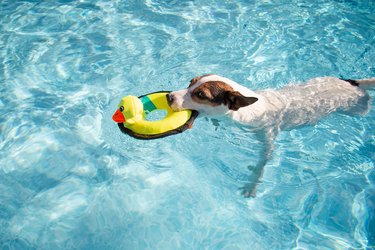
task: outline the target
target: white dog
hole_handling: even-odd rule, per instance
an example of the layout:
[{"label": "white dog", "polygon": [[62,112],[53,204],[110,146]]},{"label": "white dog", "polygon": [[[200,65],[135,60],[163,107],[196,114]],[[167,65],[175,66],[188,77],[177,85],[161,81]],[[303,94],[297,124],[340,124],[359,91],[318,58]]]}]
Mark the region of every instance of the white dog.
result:
[{"label": "white dog", "polygon": [[360,80],[347,80],[331,77],[323,77],[310,80],[307,84],[299,85],[290,85],[278,90],[267,89],[255,92],[227,78],[216,75],[204,75],[192,79],[188,88],[170,93],[167,97],[170,107],[176,111],[186,109],[197,110],[200,114],[211,115],[225,115],[230,117],[234,120],[257,129],[259,137],[264,143],[265,147],[260,161],[257,166],[253,169],[249,184],[245,186],[243,192],[245,196],[254,196],[256,184],[262,175],[264,165],[271,156],[273,148],[273,141],[279,130],[288,130],[302,125],[313,124],[321,118],[334,111],[346,112],[352,114],[366,114],[372,100],[363,87],[375,84],[375,78]]}]

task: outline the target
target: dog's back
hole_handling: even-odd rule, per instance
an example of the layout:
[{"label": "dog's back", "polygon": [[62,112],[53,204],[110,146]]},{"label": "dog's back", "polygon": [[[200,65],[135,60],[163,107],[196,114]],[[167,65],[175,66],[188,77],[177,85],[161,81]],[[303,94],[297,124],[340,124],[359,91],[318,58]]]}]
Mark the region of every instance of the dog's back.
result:
[{"label": "dog's back", "polygon": [[[266,90],[258,93],[264,96],[270,106],[277,107],[269,110],[274,113],[274,118],[279,124],[280,128],[285,129],[290,129],[299,125],[312,124],[316,122],[321,118],[334,111],[347,112],[353,114],[365,114],[369,110],[370,102],[370,98],[367,92],[357,86],[359,83],[352,80],[347,81],[332,77],[323,77],[310,80],[307,84],[297,85],[289,85],[279,90]],[[271,114],[266,116],[272,116]]]}]

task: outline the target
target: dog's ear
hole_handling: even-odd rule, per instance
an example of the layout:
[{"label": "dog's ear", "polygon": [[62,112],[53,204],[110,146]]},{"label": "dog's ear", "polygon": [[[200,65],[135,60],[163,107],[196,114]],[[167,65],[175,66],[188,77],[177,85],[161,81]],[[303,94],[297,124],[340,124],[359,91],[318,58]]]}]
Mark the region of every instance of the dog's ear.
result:
[{"label": "dog's ear", "polygon": [[239,108],[244,107],[250,105],[254,103],[259,99],[255,97],[248,97],[244,96],[240,93],[237,91],[226,91],[224,99],[224,104],[227,105],[230,110],[237,111]]},{"label": "dog's ear", "polygon": [[190,80],[190,84],[189,87],[190,87],[197,83],[198,81],[204,77],[210,76],[213,74],[204,74],[206,75],[202,75],[194,78]]},{"label": "dog's ear", "polygon": [[198,80],[202,78],[200,77],[196,77],[192,79],[191,78],[190,83],[188,87],[190,87],[197,83]]}]

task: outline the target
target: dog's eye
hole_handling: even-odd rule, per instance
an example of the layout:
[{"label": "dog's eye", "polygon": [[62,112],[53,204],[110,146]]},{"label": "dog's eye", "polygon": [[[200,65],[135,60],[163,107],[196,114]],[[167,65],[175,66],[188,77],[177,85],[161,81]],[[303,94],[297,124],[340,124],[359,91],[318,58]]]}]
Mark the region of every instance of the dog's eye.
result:
[{"label": "dog's eye", "polygon": [[200,91],[197,93],[197,97],[201,99],[203,99],[207,98],[206,94],[202,91]]}]

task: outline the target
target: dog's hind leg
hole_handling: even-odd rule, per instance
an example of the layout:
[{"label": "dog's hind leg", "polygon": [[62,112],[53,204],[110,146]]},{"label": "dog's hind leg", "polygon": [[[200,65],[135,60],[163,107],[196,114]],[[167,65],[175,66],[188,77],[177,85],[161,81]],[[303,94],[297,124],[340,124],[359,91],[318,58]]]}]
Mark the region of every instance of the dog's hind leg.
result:
[{"label": "dog's hind leg", "polygon": [[268,129],[260,131],[256,134],[257,139],[263,144],[263,147],[259,154],[259,159],[258,163],[254,166],[250,166],[248,167],[251,172],[248,181],[242,188],[242,194],[246,197],[256,197],[256,189],[258,184],[263,175],[264,169],[269,159],[271,159],[274,148],[274,139],[276,138],[278,130],[274,129]]}]

